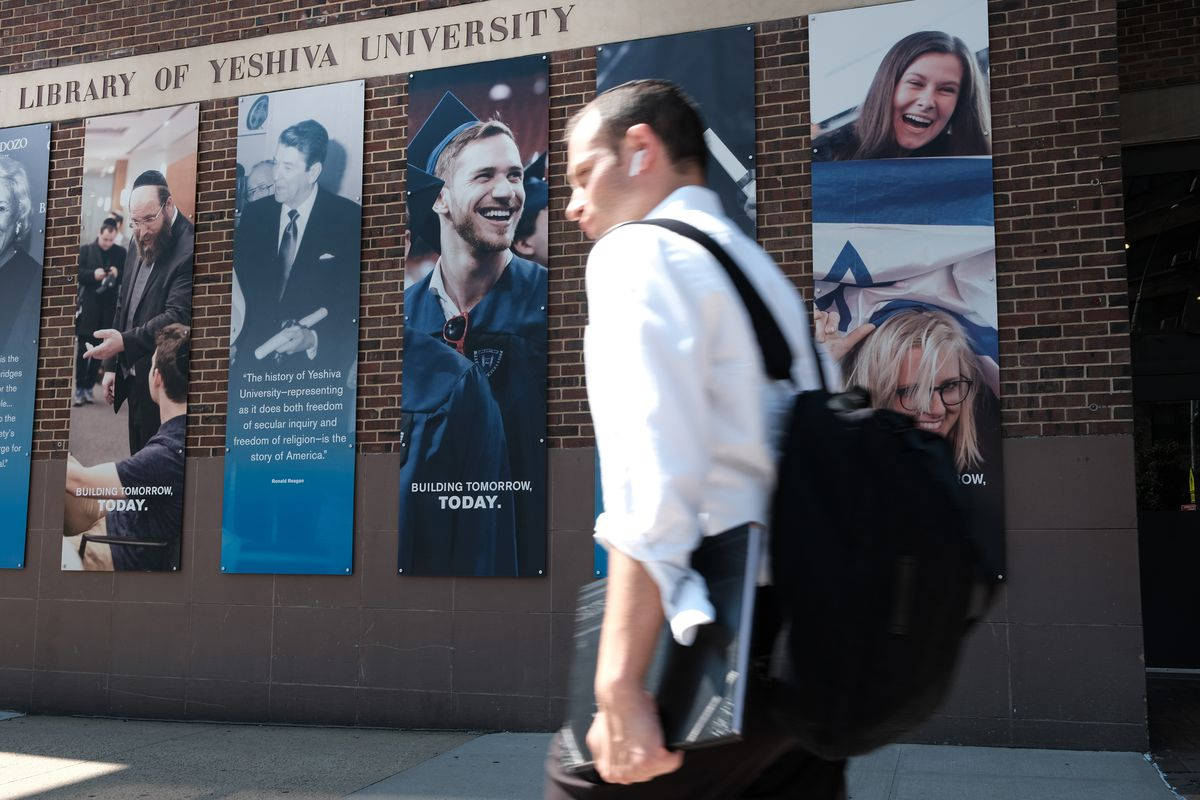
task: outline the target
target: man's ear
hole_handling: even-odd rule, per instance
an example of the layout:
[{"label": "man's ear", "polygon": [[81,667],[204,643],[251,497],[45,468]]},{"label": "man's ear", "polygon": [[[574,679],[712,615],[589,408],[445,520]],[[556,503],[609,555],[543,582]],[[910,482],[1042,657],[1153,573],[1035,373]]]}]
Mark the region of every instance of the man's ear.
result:
[{"label": "man's ear", "polygon": [[662,158],[662,142],[647,123],[639,123],[627,129],[623,143],[631,158],[633,153],[642,152],[638,173],[642,173],[654,170]]},{"label": "man's ear", "polygon": [[307,172],[309,173],[312,183],[316,183],[323,169],[323,162],[315,162],[312,166],[308,167]]},{"label": "man's ear", "polygon": [[434,212],[440,215],[443,214],[448,213],[448,204],[445,197],[446,193],[446,189],[443,187],[439,192],[431,207]]}]

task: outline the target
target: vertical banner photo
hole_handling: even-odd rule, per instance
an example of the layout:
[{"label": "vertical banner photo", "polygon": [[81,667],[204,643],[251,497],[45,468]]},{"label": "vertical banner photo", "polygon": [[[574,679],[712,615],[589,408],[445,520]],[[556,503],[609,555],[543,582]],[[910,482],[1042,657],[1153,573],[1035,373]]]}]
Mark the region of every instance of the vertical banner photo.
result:
[{"label": "vertical banner photo", "polygon": [[1000,575],[1005,563],[994,219],[990,126],[987,7],[985,0],[918,0],[810,16],[813,177],[814,323],[819,341],[839,360],[845,384],[866,387],[875,405],[907,414],[921,427],[948,438],[973,508],[987,563]]},{"label": "vertical banner photo", "polygon": [[239,98],[237,161],[246,180],[239,182],[233,256],[233,290],[220,570],[228,573],[347,574],[352,573],[355,466],[355,422],[359,313],[364,104],[364,82],[354,81]]},{"label": "vertical banner photo", "polygon": [[20,568],[24,567],[39,330],[43,259],[44,255],[50,125],[42,124],[0,129],[0,281],[5,289],[0,295],[0,568]]},{"label": "vertical banner photo", "polygon": [[[741,26],[678,34],[603,45],[597,48],[596,92],[601,93],[632,80],[649,79],[668,80],[680,86],[695,103],[707,127],[703,135],[708,149],[707,186],[720,197],[725,213],[752,239],[756,237],[756,218],[754,34],[750,26]],[[607,576],[607,553],[601,545],[594,544],[593,574],[598,577]],[[600,460],[598,454],[595,463],[597,487],[600,480]],[[597,517],[602,512],[602,501],[597,488]]]},{"label": "vertical banner photo", "polygon": [[750,26],[733,27],[650,38],[604,45],[597,49],[596,90],[601,93],[631,80],[642,79],[668,80],[682,87],[696,104],[707,127],[704,136],[708,148],[707,183],[720,197],[726,213],[752,239],[756,234],[755,125],[754,34]]},{"label": "vertical banner photo", "polygon": [[179,569],[183,520],[186,418],[192,306],[198,103],[86,119],[74,328],[75,348],[61,567],[67,571],[94,570],[170,571]]},{"label": "vertical banner photo", "polygon": [[404,575],[537,576],[546,573],[547,473],[547,209],[546,154],[549,142],[548,61],[541,55],[415,73],[409,82],[405,320],[402,385],[402,463],[400,479],[399,572]]}]

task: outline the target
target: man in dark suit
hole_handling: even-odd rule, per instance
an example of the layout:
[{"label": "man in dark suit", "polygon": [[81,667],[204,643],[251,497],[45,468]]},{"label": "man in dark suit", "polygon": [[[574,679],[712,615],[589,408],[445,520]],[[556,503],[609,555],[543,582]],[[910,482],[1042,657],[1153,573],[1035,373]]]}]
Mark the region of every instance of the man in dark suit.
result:
[{"label": "man in dark suit", "polygon": [[322,368],[341,370],[344,379],[357,361],[357,333],[352,321],[358,317],[361,207],[356,203],[326,190],[317,185],[327,156],[329,137],[324,127],[312,119],[285,128],[279,138],[273,166],[274,195],[257,200],[246,206],[235,236],[234,269],[245,300],[245,319],[236,344],[236,361],[239,368],[259,369],[277,365],[293,369]]},{"label": "man in dark suit", "polygon": [[159,409],[150,396],[148,379],[157,331],[173,323],[191,326],[194,241],[194,226],[176,207],[164,176],[159,171],[147,170],[134,181],[130,199],[132,242],[127,258],[112,328],[96,330],[93,336],[102,342],[86,354],[89,358],[103,360],[105,372],[103,382],[106,398],[118,411],[125,400],[129,401],[128,418],[130,455],[138,452],[159,428]]},{"label": "man in dark suit", "polygon": [[105,218],[95,241],[81,246],[77,266],[77,306],[75,323],[77,342],[75,406],[93,403],[92,393],[99,371],[99,362],[84,357],[89,345],[94,346],[100,342],[92,336],[95,329],[110,328],[113,322],[121,278],[127,256],[127,250],[116,242],[116,220]]}]

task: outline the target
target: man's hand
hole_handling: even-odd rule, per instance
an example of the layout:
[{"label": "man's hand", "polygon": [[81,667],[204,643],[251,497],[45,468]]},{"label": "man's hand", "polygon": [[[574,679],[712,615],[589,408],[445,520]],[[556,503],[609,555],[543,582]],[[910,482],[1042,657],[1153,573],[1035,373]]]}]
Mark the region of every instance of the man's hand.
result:
[{"label": "man's hand", "polygon": [[119,269],[115,266],[110,266],[108,272],[111,277],[116,278],[119,276]]},{"label": "man's hand", "polygon": [[867,322],[844,335],[839,332],[840,315],[834,310],[826,311],[814,310],[814,325],[816,341],[824,345],[827,352],[837,363],[877,327],[873,324]]},{"label": "man's hand", "polygon": [[104,280],[106,274],[104,269],[100,267],[96,267],[93,274],[95,280],[98,282]]},{"label": "man's hand", "polygon": [[93,337],[102,340],[99,345],[87,351],[84,357],[96,360],[103,360],[115,356],[124,351],[124,343],[122,333],[114,329],[101,329],[94,331]]},{"label": "man's hand", "polygon": [[102,385],[104,389],[104,394],[106,402],[110,405],[114,404],[115,400],[115,372],[104,372],[102,380]]},{"label": "man's hand", "polygon": [[318,344],[316,334],[310,329],[296,324],[284,329],[283,333],[288,337],[276,348],[275,352],[287,355],[312,349]]},{"label": "man's hand", "polygon": [[662,728],[653,699],[647,692],[639,688],[622,696],[615,695],[598,701],[600,709],[586,737],[587,744],[593,755],[598,773],[605,782],[617,784],[629,784],[647,781],[676,770],[682,765],[683,753],[668,751],[664,745]]}]

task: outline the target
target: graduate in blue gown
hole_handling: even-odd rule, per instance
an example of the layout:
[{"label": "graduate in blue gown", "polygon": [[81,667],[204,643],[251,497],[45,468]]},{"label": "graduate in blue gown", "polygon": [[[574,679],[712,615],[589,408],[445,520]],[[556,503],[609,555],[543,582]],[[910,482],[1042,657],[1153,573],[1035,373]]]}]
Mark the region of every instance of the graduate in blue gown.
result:
[{"label": "graduate in blue gown", "polygon": [[[403,411],[415,412],[417,402],[424,403],[437,372],[425,342],[413,348],[418,337],[426,337],[473,363],[484,376],[499,411],[499,424],[475,425],[473,434],[482,448],[503,441],[508,469],[487,468],[481,463],[440,461],[432,482],[462,483],[460,504],[477,504],[482,496],[485,506],[468,509],[479,524],[477,539],[493,528],[502,539],[506,510],[497,511],[492,496],[510,492],[517,555],[511,572],[497,558],[494,572],[461,571],[449,565],[407,565],[418,574],[545,574],[546,446],[547,271],[543,265],[517,256],[510,250],[525,203],[524,168],[511,129],[497,121],[480,121],[448,92],[408,146],[408,197],[411,234],[421,238],[441,255],[431,273],[405,291],[405,345],[403,376]],[[404,554],[420,549],[420,539],[443,536],[438,514],[411,520],[401,513],[401,568],[408,572]],[[431,459],[429,437],[412,436],[405,470],[422,470],[419,464]],[[423,495],[402,484],[402,505]],[[462,509],[441,509],[437,512],[468,513]]]}]

